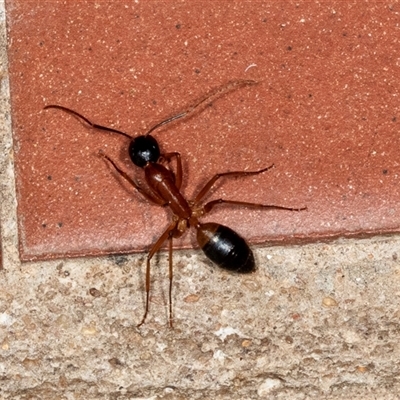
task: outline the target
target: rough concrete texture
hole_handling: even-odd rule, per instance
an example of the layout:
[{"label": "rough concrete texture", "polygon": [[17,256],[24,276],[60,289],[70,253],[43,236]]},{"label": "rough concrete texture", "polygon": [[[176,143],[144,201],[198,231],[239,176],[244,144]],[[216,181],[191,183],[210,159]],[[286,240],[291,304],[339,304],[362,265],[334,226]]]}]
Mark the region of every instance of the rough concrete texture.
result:
[{"label": "rough concrete texture", "polygon": [[161,256],[153,273],[154,277],[150,315],[147,323],[139,329],[134,326],[140,321],[144,307],[143,280],[143,258],[135,256],[119,258],[34,263],[23,266],[9,261],[16,259],[16,253],[7,254],[6,270],[1,274],[1,393],[3,398],[78,399],[158,399],[256,399],[260,398],[301,399],[396,398],[399,389],[399,269],[396,250],[400,242],[398,238],[378,238],[371,240],[288,248],[256,249],[259,271],[251,276],[238,277],[217,270],[196,252],[180,252],[176,257],[174,300],[175,329],[170,330],[167,325],[166,295],[167,291],[166,257]]},{"label": "rough concrete texture", "polygon": [[153,285],[150,315],[146,324],[138,330],[135,325],[141,320],[144,309],[144,255],[53,261],[21,264],[18,257],[17,244],[16,205],[8,98],[8,86],[5,46],[4,9],[1,1],[1,125],[0,170],[2,238],[4,269],[0,274],[0,399],[7,399],[253,399],[356,399],[399,398],[400,327],[399,323],[400,269],[398,259],[400,240],[398,236],[291,247],[255,248],[258,271],[250,276],[236,276],[217,270],[197,251],[176,251],[173,295],[175,327],[172,331],[167,325],[167,260],[164,252],[158,257],[153,270]]}]

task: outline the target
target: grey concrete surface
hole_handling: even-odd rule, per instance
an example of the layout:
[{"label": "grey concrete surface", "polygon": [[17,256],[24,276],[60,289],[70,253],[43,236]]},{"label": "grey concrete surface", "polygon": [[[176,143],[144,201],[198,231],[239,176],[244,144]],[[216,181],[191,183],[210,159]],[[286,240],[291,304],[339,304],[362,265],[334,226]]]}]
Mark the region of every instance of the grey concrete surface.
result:
[{"label": "grey concrete surface", "polygon": [[400,269],[399,265],[400,237],[378,237],[366,240],[350,240],[291,247],[266,247],[254,249],[259,269],[252,276],[237,276],[218,270],[197,251],[182,251],[174,253],[175,273],[173,289],[174,329],[168,328],[167,296],[168,286],[167,254],[161,253],[154,265],[151,308],[147,323],[138,330],[136,326],[144,312],[144,255],[65,260],[21,264],[18,255],[12,148],[6,51],[4,4],[0,1],[1,48],[0,149],[1,227],[4,267],[0,274],[0,399],[268,399],[400,399],[400,323]]}]

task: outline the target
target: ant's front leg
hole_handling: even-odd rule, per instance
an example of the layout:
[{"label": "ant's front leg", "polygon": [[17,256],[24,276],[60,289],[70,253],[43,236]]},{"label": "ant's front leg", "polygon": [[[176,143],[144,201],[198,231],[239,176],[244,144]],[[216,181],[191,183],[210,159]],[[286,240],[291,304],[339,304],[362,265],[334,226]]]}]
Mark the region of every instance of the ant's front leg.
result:
[{"label": "ant's front leg", "polygon": [[179,152],[169,152],[171,153],[166,153],[161,155],[160,157],[160,161],[164,161],[164,159],[167,163],[171,163],[172,158],[176,158],[176,164],[177,162],[175,177],[175,184],[179,191],[180,190],[182,183],[182,178],[183,174],[182,169],[182,165],[181,156]]},{"label": "ant's front leg", "polygon": [[151,192],[147,191],[138,185],[132,178],[128,176],[126,172],[119,168],[115,162],[109,157],[101,151],[99,151],[98,155],[109,162],[120,175],[127,181],[144,197],[148,200],[156,204],[161,206],[165,206],[167,204],[165,201],[155,194]]}]

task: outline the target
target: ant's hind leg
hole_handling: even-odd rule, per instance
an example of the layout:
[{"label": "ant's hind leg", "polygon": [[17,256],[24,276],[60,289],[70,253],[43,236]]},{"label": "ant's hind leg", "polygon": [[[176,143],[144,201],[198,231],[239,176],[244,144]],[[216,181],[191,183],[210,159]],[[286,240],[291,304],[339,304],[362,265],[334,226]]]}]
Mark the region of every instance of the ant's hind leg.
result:
[{"label": "ant's hind leg", "polygon": [[169,241],[169,324],[171,328],[173,327],[172,306],[172,291],[173,271],[173,252],[172,239],[173,241],[172,230],[168,239]]},{"label": "ant's hind leg", "polygon": [[144,324],[149,310],[150,288],[150,264],[151,260],[154,255],[161,247],[166,240],[169,239],[170,245],[170,253],[169,270],[170,284],[169,293],[170,309],[169,323],[172,328],[172,306],[171,301],[172,287],[171,289],[172,281],[172,233],[175,229],[177,223],[174,221],[164,232],[153,246],[148,254],[146,264],[146,287],[145,285],[146,293],[146,299],[145,312],[141,321],[137,326],[138,327]]}]

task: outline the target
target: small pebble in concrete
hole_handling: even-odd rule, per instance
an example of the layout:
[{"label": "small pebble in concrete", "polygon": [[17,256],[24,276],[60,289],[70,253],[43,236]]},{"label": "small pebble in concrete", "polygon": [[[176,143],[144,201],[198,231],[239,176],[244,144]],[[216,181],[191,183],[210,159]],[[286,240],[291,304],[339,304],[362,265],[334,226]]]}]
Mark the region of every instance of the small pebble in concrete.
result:
[{"label": "small pebble in concrete", "polygon": [[322,301],[322,305],[325,307],[337,307],[338,305],[337,301],[331,297],[327,296],[328,297],[324,297]]},{"label": "small pebble in concrete", "polygon": [[282,381],[278,379],[267,378],[261,385],[260,385],[257,391],[257,393],[259,397],[263,397],[269,394],[273,391],[281,387],[282,385]]}]

